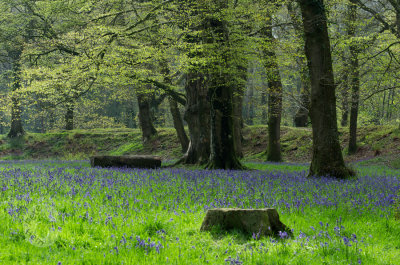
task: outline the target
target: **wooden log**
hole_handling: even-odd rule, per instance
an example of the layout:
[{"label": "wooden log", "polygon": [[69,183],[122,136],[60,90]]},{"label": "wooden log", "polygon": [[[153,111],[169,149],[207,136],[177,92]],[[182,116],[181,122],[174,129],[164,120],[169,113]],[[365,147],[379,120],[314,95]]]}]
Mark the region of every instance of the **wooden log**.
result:
[{"label": "wooden log", "polygon": [[162,160],[161,157],[156,156],[136,155],[134,156],[94,156],[90,158],[90,162],[92,167],[119,167],[140,168],[160,168]]}]

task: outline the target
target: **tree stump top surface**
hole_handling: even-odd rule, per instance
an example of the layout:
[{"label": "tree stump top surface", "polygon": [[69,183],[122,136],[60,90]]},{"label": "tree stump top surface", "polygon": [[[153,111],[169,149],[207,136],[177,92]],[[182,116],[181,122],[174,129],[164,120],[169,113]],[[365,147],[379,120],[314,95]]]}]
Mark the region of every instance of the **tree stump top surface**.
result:
[{"label": "tree stump top surface", "polygon": [[235,229],[251,235],[264,236],[275,236],[279,235],[279,232],[290,232],[286,225],[281,222],[277,210],[273,208],[253,209],[227,208],[217,208],[208,210],[204,219],[200,231],[209,231],[213,229],[213,227],[218,227],[223,230],[230,230]]}]

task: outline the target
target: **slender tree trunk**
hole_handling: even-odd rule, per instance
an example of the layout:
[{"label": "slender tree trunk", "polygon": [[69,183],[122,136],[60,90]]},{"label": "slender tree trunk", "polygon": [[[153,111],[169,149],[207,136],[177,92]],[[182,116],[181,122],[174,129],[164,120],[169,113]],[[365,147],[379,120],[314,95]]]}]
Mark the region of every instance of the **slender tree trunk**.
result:
[{"label": "slender tree trunk", "polygon": [[[265,88],[261,92],[261,98],[260,102],[262,110],[261,119],[261,124],[265,125],[268,124],[268,114],[267,110],[268,98],[268,94]],[[266,87],[268,86],[264,83],[264,79],[262,82],[262,87]]]},{"label": "slender tree trunk", "polygon": [[324,4],[322,0],[298,0],[301,8],[305,38],[305,50],[310,73],[311,87],[311,104],[310,115],[312,124],[313,138],[313,155],[309,174],[312,176],[330,176],[340,178],[346,178],[350,176],[350,170],[345,166],[339,142],[337,122],[335,88],[330,47],[330,42],[328,34],[326,14]]},{"label": "slender tree trunk", "polygon": [[[264,58],[265,66],[267,73],[268,87],[269,91],[268,100],[268,134],[267,157],[267,161],[273,161],[278,162],[282,160],[281,154],[280,139],[280,127],[281,123],[282,103],[282,84],[280,76],[279,67],[277,61],[277,57],[274,48],[267,48],[263,47]],[[267,29],[265,32],[265,37],[270,44],[275,42],[272,32],[271,18],[269,18],[269,25],[267,25]],[[271,45],[274,47],[276,45]]]},{"label": "slender tree trunk", "polygon": [[341,122],[341,126],[344,127],[348,125],[349,110],[348,93],[349,95],[348,91],[347,82],[341,90],[342,102],[342,109]]},{"label": "slender tree trunk", "polygon": [[70,101],[66,103],[66,107],[65,122],[65,129],[68,130],[73,130],[74,128],[74,113],[75,103],[72,101]]},{"label": "slender tree trunk", "polygon": [[395,91],[393,88],[392,92],[391,107],[390,117],[388,118],[392,119],[393,115],[393,111],[392,108],[394,103]]},{"label": "slender tree trunk", "polygon": [[356,51],[352,51],[352,64],[353,71],[352,76],[351,87],[352,95],[351,99],[350,126],[349,130],[350,134],[348,152],[350,154],[356,153],[357,149],[357,122],[358,118],[359,100],[359,89],[360,85],[359,76],[359,65],[357,56],[358,56]]},{"label": "slender tree trunk", "polygon": [[[310,80],[307,65],[302,55],[297,57],[296,61],[300,69],[300,76],[302,88],[300,94],[300,105],[295,115],[294,119],[294,123],[296,127],[307,127],[308,123],[310,104]],[[304,45],[303,29],[301,27],[301,16],[298,15],[293,4],[296,2],[288,2],[287,6],[290,17],[293,24],[296,36],[299,42]],[[302,54],[305,52],[300,48],[296,50],[298,54]]]},{"label": "slender tree trunk", "polygon": [[[176,101],[171,97],[169,97],[169,101],[170,111],[172,115],[174,127],[176,131],[179,140],[182,148],[182,152],[186,152],[188,149],[189,144],[189,140],[186,134],[184,127],[183,120]],[[167,60],[164,57],[161,62],[162,72],[164,76],[164,82],[167,84],[172,84],[172,80],[170,76],[170,72]]]},{"label": "slender tree trunk", "polygon": [[234,127],[234,138],[236,154],[239,158],[243,158],[242,142],[243,136],[242,132],[243,124],[243,118],[242,114],[243,112],[243,102],[245,87],[245,83],[247,80],[247,68],[245,67],[239,66],[238,69],[241,79],[238,83],[233,95],[233,105]]},{"label": "slender tree trunk", "polygon": [[186,152],[188,149],[189,144],[189,140],[187,136],[185,131],[181,114],[178,107],[177,103],[174,99],[170,97],[169,99],[169,103],[170,109],[173,119],[174,127],[176,131],[178,138],[182,148],[182,152]]},{"label": "slender tree trunk", "polygon": [[308,125],[309,118],[310,100],[310,80],[307,65],[303,60],[303,58],[298,58],[298,63],[300,67],[300,77],[302,86],[300,96],[300,106],[296,114],[294,120],[296,128],[297,127],[307,127]]},{"label": "slender tree trunk", "polygon": [[[242,116],[243,95],[243,94],[244,93],[240,92],[233,94],[233,107],[234,127],[234,136],[236,155],[241,158],[243,157],[242,142],[243,135],[242,134],[243,121]],[[240,91],[244,89],[240,88],[239,87]]]},{"label": "slender tree trunk", "polygon": [[[352,41],[350,45],[350,49],[351,83],[351,101],[350,122],[350,126],[349,130],[350,136],[349,140],[348,153],[352,154],[356,153],[357,149],[357,126],[359,103],[359,95],[360,81],[359,72],[358,49],[357,44]],[[349,9],[349,25],[348,34],[350,38],[355,37],[355,28],[354,23],[357,18],[357,6],[354,4],[350,4]]]},{"label": "slender tree trunk", "polygon": [[137,94],[138,105],[139,107],[139,121],[142,132],[142,137],[144,142],[148,141],[157,134],[157,132],[154,126],[151,118],[150,99],[147,94],[141,94],[139,91]]},{"label": "slender tree trunk", "polygon": [[137,126],[135,120],[136,115],[134,107],[132,102],[128,102],[125,106],[125,120],[124,122],[127,128],[136,128]]},{"label": "slender tree trunk", "polygon": [[384,94],[382,104],[382,110],[381,119],[383,120],[385,116],[385,109],[386,95],[386,91],[384,91]]},{"label": "slender tree trunk", "polygon": [[387,107],[385,108],[387,108],[386,117],[386,121],[389,121],[391,114],[391,105],[390,103],[392,98],[392,94],[393,90],[389,90],[388,93]]},{"label": "slender tree trunk", "polygon": [[349,71],[351,71],[351,65],[350,67],[348,57],[345,56],[345,52],[342,53],[341,59],[343,63],[343,72],[339,82],[337,82],[338,87],[340,87],[341,99],[342,110],[341,115],[341,126],[344,127],[348,125],[349,113],[349,88],[351,80],[349,80]]},{"label": "slender tree trunk", "polygon": [[48,130],[52,130],[54,127],[55,121],[56,123],[55,116],[55,112],[53,108],[51,108],[51,110],[50,108],[47,116],[48,118]]},{"label": "slender tree trunk", "polygon": [[10,57],[13,59],[12,78],[12,85],[11,98],[12,102],[11,111],[11,126],[8,135],[9,138],[12,138],[21,136],[25,133],[23,128],[21,116],[22,111],[19,97],[18,92],[21,87],[21,61],[20,63],[22,51],[16,50],[18,51],[13,52]]},{"label": "slender tree trunk", "polygon": [[254,97],[254,89],[253,84],[250,83],[249,87],[248,88],[246,97],[245,116],[245,120],[246,124],[251,125],[255,124],[254,123],[254,101],[253,103]]},{"label": "slender tree trunk", "polygon": [[309,110],[310,100],[310,95],[306,88],[303,87],[300,96],[300,104],[301,104],[298,110],[295,115],[294,120],[295,127],[307,127],[308,125]]}]

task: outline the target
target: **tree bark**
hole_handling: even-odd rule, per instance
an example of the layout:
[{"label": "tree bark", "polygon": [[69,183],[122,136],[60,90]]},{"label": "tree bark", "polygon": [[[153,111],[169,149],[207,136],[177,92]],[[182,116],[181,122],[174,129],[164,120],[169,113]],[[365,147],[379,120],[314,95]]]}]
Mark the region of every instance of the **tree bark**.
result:
[{"label": "tree bark", "polygon": [[[261,98],[260,102],[262,110],[261,119],[261,124],[266,125],[268,124],[268,116],[267,107],[266,107],[268,103],[268,94],[266,90],[265,89],[261,91]],[[262,82],[262,86],[264,87],[268,86],[264,83],[264,79]]]},{"label": "tree bark", "polygon": [[341,90],[342,102],[342,109],[341,122],[341,126],[344,127],[348,125],[349,111],[348,93],[347,82]]},{"label": "tree bark", "polygon": [[207,88],[202,74],[194,71],[189,71],[187,78],[187,82],[185,86],[187,100],[184,118],[188,125],[190,139],[189,146],[185,155],[184,163],[189,164],[207,164],[210,154],[210,104],[207,95]]},{"label": "tree bark", "polygon": [[213,47],[211,51],[218,60],[215,65],[209,65],[209,91],[211,111],[211,150],[210,159],[207,168],[214,169],[241,169],[243,168],[236,154],[234,128],[234,114],[233,109],[235,88],[231,81],[235,79],[231,72],[235,66],[230,59],[228,54],[231,52],[229,42],[229,32],[227,23],[224,18],[224,10],[228,5],[228,0],[219,0],[214,1],[215,9],[211,11],[214,17],[208,18],[206,30],[209,38],[205,40],[213,43]]},{"label": "tree bark", "polygon": [[300,106],[298,110],[295,115],[294,120],[295,127],[307,127],[308,125],[309,110],[310,100],[310,95],[308,91],[303,87],[302,90],[300,97]]},{"label": "tree bark", "polygon": [[351,68],[349,64],[349,59],[345,56],[345,52],[342,53],[341,59],[343,63],[343,72],[339,82],[337,82],[338,87],[340,88],[341,100],[342,107],[341,118],[341,126],[344,127],[348,125],[349,113],[349,87],[351,80],[349,80],[349,71],[351,71]]},{"label": "tree bark", "polygon": [[234,138],[233,109],[233,90],[230,86],[224,85],[220,85],[220,86],[210,89],[211,95],[211,154],[209,163],[207,167],[214,169],[241,169],[242,166],[236,155]]},{"label": "tree bark", "polygon": [[[308,123],[310,104],[310,81],[309,74],[306,63],[303,56],[297,56],[296,61],[300,70],[301,89],[300,94],[300,105],[294,117],[294,123],[295,127],[307,127]],[[304,46],[304,40],[303,31],[301,27],[301,16],[298,15],[294,6],[292,5],[296,2],[288,2],[287,6],[288,10],[298,41]],[[300,47],[297,51],[298,54],[304,53],[304,49],[303,52]]]},{"label": "tree bark", "polygon": [[327,20],[323,0],[298,0],[301,8],[303,24],[305,35],[305,51],[309,66],[311,85],[311,104],[310,115],[312,124],[313,138],[313,155],[309,175],[312,176],[328,176],[340,178],[349,178],[352,172],[345,166],[339,142],[338,133],[336,107],[335,85],[334,80],[330,47],[330,43],[327,26]]},{"label": "tree bark", "polygon": [[181,144],[182,152],[186,152],[188,149],[189,144],[189,140],[186,134],[183,123],[182,117],[180,112],[176,101],[171,97],[169,99],[170,110],[173,118],[174,129],[175,128],[180,144]]},{"label": "tree bark", "polygon": [[204,57],[203,50],[196,48],[202,45],[202,34],[204,34],[205,23],[205,19],[201,17],[202,11],[202,5],[195,1],[181,1],[184,9],[190,17],[196,17],[200,20],[198,24],[194,25],[190,25],[187,18],[183,19],[184,23],[183,27],[190,30],[194,28],[203,30],[201,34],[189,33],[184,36],[185,42],[189,48],[186,51],[189,61],[189,67],[185,85],[186,99],[186,103],[184,115],[184,120],[187,122],[189,131],[189,145],[187,151],[182,160],[186,164],[199,164],[203,165],[207,163],[210,155],[210,103],[207,95],[208,89],[205,79],[205,70],[203,66],[198,64],[196,58],[200,57]]},{"label": "tree bark", "polygon": [[66,107],[65,122],[65,129],[68,130],[73,130],[74,128],[74,113],[75,103],[72,101],[70,101],[66,103]]},{"label": "tree bark", "polygon": [[188,74],[185,87],[187,100],[184,117],[189,129],[189,136],[190,138],[189,145],[184,158],[184,164],[206,164],[210,155],[210,103],[207,97],[207,88],[203,76],[198,72],[192,70]]},{"label": "tree bark", "polygon": [[[280,139],[280,131],[282,108],[282,85],[277,58],[274,48],[267,48],[263,47],[264,60],[265,66],[267,72],[268,88],[268,134],[267,157],[267,161],[271,161],[278,162],[282,160],[281,152]],[[269,23],[265,32],[264,32],[267,42],[273,42],[275,41],[274,37],[272,33],[272,29],[271,18],[268,19]],[[274,47],[276,45],[271,45]]]},{"label": "tree bark", "polygon": [[9,54],[13,61],[12,74],[12,85],[11,98],[12,102],[11,111],[11,125],[10,130],[7,136],[10,138],[18,137],[25,134],[22,123],[21,115],[22,111],[19,97],[18,92],[21,87],[21,61],[20,63],[22,51],[18,50]]},{"label": "tree bark", "polygon": [[[348,154],[352,154],[356,153],[357,149],[357,126],[359,103],[359,93],[360,83],[359,70],[358,49],[357,44],[352,41],[349,48],[350,48],[351,84],[351,101],[350,122],[350,126],[349,130],[350,136],[348,150]],[[357,18],[357,6],[354,4],[350,4],[349,9],[349,22],[348,34],[350,38],[355,37],[355,29],[354,22]]]},{"label": "tree bark", "polygon": [[298,63],[300,67],[300,76],[302,87],[300,97],[300,103],[301,105],[298,110],[295,116],[295,126],[298,127],[307,127],[308,125],[309,116],[310,104],[310,80],[309,73],[307,68],[307,64],[303,61],[303,58],[299,58]]},{"label": "tree bark", "polygon": [[254,123],[253,118],[254,120],[254,89],[253,84],[250,84],[247,91],[245,109],[244,108],[245,116],[245,121],[247,125],[253,125]]},{"label": "tree bark", "polygon": [[[182,117],[178,107],[177,101],[171,96],[169,96],[169,102],[170,110],[173,120],[174,127],[176,131],[180,144],[181,144],[182,152],[186,152],[188,149],[189,144],[189,140],[187,136],[185,131]],[[170,76],[170,70],[168,64],[167,58],[163,58],[161,61],[161,66],[162,70],[161,71],[164,76],[164,81],[165,83],[170,85],[172,84],[172,80]]]},{"label": "tree bark", "polygon": [[243,133],[242,135],[243,121],[242,115],[243,97],[243,88],[239,88],[239,91],[234,94],[233,97],[233,106],[234,128],[234,139],[235,145],[236,155],[241,158],[243,157],[242,143]]},{"label": "tree bark", "polygon": [[139,109],[139,114],[138,112],[140,126],[142,131],[142,138],[144,142],[148,141],[157,134],[157,132],[153,124],[151,117],[150,103],[150,99],[148,95],[137,92],[137,97]]},{"label": "tree bark", "polygon": [[245,88],[245,84],[247,80],[247,67],[238,66],[238,70],[240,78],[235,89],[233,96],[233,106],[234,128],[234,138],[236,154],[239,158],[243,158],[244,154],[243,155],[242,145],[243,135],[242,131],[243,127],[243,101]]}]

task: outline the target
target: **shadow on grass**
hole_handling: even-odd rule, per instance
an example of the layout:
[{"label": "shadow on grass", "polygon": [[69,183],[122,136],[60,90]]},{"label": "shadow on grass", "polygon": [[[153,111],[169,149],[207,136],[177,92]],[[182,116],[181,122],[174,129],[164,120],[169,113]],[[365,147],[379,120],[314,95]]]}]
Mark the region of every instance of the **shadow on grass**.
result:
[{"label": "shadow on grass", "polygon": [[8,143],[9,147],[13,149],[22,149],[25,145],[25,137],[23,136],[18,136],[20,137],[10,138],[5,138]]}]

